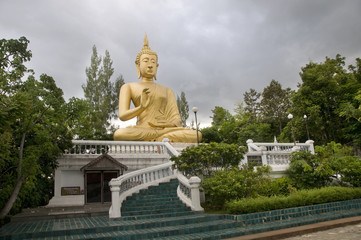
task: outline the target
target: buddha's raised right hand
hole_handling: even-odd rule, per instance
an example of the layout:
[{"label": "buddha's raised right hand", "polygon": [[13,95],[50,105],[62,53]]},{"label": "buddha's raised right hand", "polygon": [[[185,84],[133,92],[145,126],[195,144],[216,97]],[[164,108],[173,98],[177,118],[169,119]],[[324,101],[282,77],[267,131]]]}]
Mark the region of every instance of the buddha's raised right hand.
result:
[{"label": "buddha's raised right hand", "polygon": [[149,92],[150,94],[149,88],[144,88],[141,95],[140,104],[141,108],[145,109],[146,108],[147,108],[150,102]]}]

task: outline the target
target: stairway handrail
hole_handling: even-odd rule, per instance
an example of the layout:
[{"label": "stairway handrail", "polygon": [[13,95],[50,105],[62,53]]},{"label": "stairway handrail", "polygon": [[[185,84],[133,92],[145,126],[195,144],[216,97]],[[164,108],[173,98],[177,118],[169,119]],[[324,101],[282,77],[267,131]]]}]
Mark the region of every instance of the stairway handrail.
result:
[{"label": "stairway handrail", "polygon": [[119,185],[119,183],[123,183],[125,181],[130,179],[134,177],[140,176],[141,174],[152,173],[152,172],[166,168],[172,167],[172,162],[169,162],[158,165],[149,167],[131,172],[113,179],[109,182],[110,186],[115,185]]}]

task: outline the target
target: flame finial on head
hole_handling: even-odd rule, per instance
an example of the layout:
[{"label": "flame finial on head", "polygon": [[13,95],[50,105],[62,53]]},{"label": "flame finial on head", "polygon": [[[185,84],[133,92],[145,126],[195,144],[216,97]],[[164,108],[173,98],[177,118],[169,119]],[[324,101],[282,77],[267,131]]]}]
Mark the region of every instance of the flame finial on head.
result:
[{"label": "flame finial on head", "polygon": [[149,46],[149,44],[146,33],[145,32],[144,41],[143,50],[145,48],[146,49],[150,49]]},{"label": "flame finial on head", "polygon": [[158,57],[157,55],[155,51],[154,53],[154,51],[150,49],[149,44],[147,37],[147,35],[145,32],[144,40],[144,44],[142,49],[138,54],[136,58],[136,62],[135,60],[136,65],[138,65],[140,60],[141,55],[144,54],[148,54],[155,55],[157,58],[158,61]]}]

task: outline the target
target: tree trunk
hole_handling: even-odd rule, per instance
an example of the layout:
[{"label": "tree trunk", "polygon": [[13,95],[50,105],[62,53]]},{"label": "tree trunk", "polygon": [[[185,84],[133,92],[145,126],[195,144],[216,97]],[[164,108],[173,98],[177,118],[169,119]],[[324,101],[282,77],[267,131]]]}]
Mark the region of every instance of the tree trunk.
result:
[{"label": "tree trunk", "polygon": [[17,182],[13,191],[9,199],[3,208],[0,213],[0,218],[4,218],[10,211],[17,198],[25,178],[21,175],[23,175],[21,171],[22,171],[22,166],[23,154],[25,139],[26,133],[25,131],[22,135],[22,138],[20,143],[19,156],[19,160],[17,172],[18,172]]},{"label": "tree trunk", "polygon": [[20,191],[22,185],[24,181],[24,178],[22,177],[20,177],[17,182],[15,186],[14,190],[11,195],[9,199],[1,211],[0,215],[0,219],[5,217],[10,211],[17,198]]}]

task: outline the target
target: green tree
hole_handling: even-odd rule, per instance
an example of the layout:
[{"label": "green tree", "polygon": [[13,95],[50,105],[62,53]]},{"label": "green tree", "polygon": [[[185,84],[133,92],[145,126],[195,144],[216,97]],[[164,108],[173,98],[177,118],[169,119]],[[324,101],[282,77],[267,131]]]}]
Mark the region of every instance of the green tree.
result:
[{"label": "green tree", "polygon": [[74,139],[91,139],[93,136],[90,134],[94,133],[89,131],[93,126],[92,120],[96,117],[96,113],[93,109],[88,101],[84,99],[80,99],[75,97],[71,97],[68,102],[66,109],[66,114],[69,119],[68,123],[71,131],[73,135]]},{"label": "green tree", "polygon": [[18,208],[44,203],[43,195],[50,192],[48,188],[40,189],[35,186],[49,186],[48,181],[56,165],[56,159],[67,147],[71,146],[72,137],[68,129],[66,111],[66,104],[63,98],[63,91],[57,87],[53,78],[44,74],[40,76],[40,81],[36,80],[31,74],[26,81],[21,81],[25,74],[29,71],[24,64],[31,59],[31,53],[27,48],[29,42],[24,36],[17,40],[1,40],[0,56],[2,60],[0,74],[1,81],[0,112],[1,119],[0,124],[1,157],[0,162],[0,181],[1,185],[0,194],[0,206],[1,210],[0,218],[5,217],[13,207]]},{"label": "green tree", "polygon": [[239,144],[238,136],[238,132],[240,131],[239,127],[240,125],[240,121],[237,121],[233,119],[230,121],[225,121],[218,127],[218,131],[221,137],[223,143],[234,144]]},{"label": "green tree", "polygon": [[[346,102],[341,105],[341,108],[339,114],[342,117],[346,117],[347,119],[352,118],[353,118],[361,122],[361,90],[360,90],[354,95],[353,100],[355,101],[352,101]],[[350,65],[349,68],[356,82],[361,83],[361,60],[360,58],[356,58],[356,66]]]},{"label": "green tree", "polygon": [[251,88],[249,91],[244,93],[244,101],[245,105],[246,105],[244,109],[247,114],[248,112],[249,118],[249,120],[254,122],[258,120],[258,118],[260,110],[260,101],[261,93],[259,93],[254,89]]},{"label": "green tree", "polygon": [[[344,68],[345,62],[345,58],[338,55],[333,59],[327,57],[324,63],[315,63],[311,62],[305,66],[300,74],[302,81],[297,92],[292,97],[293,107],[289,110],[294,116],[294,122],[300,122],[305,113],[308,117],[310,138],[321,144],[326,144],[332,141],[343,143],[347,143],[355,141],[360,142],[361,136],[361,123],[353,118],[348,118],[344,116],[345,106],[351,106],[358,107],[358,102],[356,97],[361,88],[361,82],[358,76],[358,69],[360,65],[358,61],[358,67],[348,67],[356,71],[348,71]],[[305,129],[304,124],[297,124],[296,127]],[[300,129],[299,132],[303,132],[306,136],[305,130]]]},{"label": "green tree", "polygon": [[187,126],[186,122],[189,116],[189,108],[188,103],[185,96],[185,94],[182,90],[180,98],[177,94],[177,104],[180,115],[182,122],[182,126],[185,127]]},{"label": "green tree", "polygon": [[283,128],[287,123],[287,111],[291,106],[291,101],[290,97],[292,92],[290,88],[283,89],[280,83],[274,80],[272,80],[269,86],[265,87],[262,93],[262,99],[260,103],[261,114],[264,122],[272,124],[274,130],[273,135],[277,136],[277,135],[281,134]]},{"label": "green tree", "polygon": [[246,116],[246,111],[244,106],[244,102],[239,102],[236,106],[234,110],[236,114],[234,116],[235,119],[239,121],[242,121],[246,119],[247,118],[249,118],[249,116]]},{"label": "green tree", "polygon": [[234,121],[234,117],[232,116],[228,110],[222,107],[217,106],[212,110],[213,116],[211,116],[212,120],[212,123],[210,123],[214,126],[219,126],[224,122],[230,121]]},{"label": "green tree", "polygon": [[218,127],[214,126],[209,126],[211,127],[207,127],[203,128],[200,130],[202,134],[202,142],[207,143],[213,142],[220,143],[222,140],[222,138],[219,132],[219,131]]},{"label": "green tree", "polygon": [[107,50],[105,52],[105,57],[98,56],[96,47],[94,44],[92,51],[91,62],[90,67],[86,67],[87,83],[82,85],[84,92],[85,98],[90,104],[93,111],[90,115],[92,126],[88,129],[89,133],[83,136],[89,139],[110,139],[108,132],[111,127],[111,119],[116,116],[116,112],[118,105],[119,92],[120,88],[124,83],[123,77],[119,76],[114,82],[110,81],[114,72],[113,63]]},{"label": "green tree", "polygon": [[246,123],[241,126],[239,131],[238,132],[238,142],[245,145],[247,140],[251,139],[255,142],[269,142],[273,141],[273,137],[271,125],[269,123],[257,122],[249,122],[251,123]]}]

